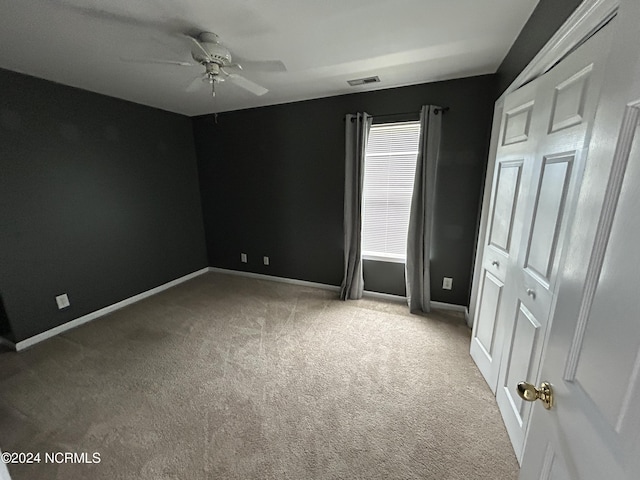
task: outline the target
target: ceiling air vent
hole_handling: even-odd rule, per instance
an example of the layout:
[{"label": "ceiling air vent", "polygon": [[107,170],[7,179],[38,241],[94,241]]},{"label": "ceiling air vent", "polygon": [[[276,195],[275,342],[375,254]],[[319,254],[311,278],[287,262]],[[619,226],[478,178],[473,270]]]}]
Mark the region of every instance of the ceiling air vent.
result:
[{"label": "ceiling air vent", "polygon": [[350,80],[348,81],[349,85],[354,86],[363,85],[373,83],[379,83],[380,81],[379,77],[377,76],[372,76],[372,77]]}]

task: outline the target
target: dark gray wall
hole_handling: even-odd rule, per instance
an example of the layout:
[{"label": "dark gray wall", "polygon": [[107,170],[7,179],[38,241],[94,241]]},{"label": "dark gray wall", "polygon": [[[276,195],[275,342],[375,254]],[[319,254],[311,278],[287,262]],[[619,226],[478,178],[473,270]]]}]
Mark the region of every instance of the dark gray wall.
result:
[{"label": "dark gray wall", "polygon": [[0,295],[0,336],[11,339],[13,339],[11,329],[6,312],[4,308],[4,304]]},{"label": "dark gray wall", "polygon": [[[217,119],[212,115],[193,118],[209,263],[214,266],[336,285],[341,284],[343,268],[344,122],[344,114],[362,111],[378,115],[418,111],[424,103],[451,107],[443,118],[443,129],[435,208],[435,236],[432,255],[433,300],[463,305],[468,304],[480,194],[484,174],[495,92],[495,75],[475,77],[308,101],[219,114]],[[376,284],[387,293],[399,294],[404,288],[404,277],[399,275],[394,279],[382,279]],[[442,291],[442,276],[454,277],[453,291]],[[240,252],[249,254],[249,264],[240,263]],[[263,266],[263,255],[270,256],[271,266]],[[364,272],[369,281],[377,272],[369,270]],[[393,282],[393,289],[383,285]]]},{"label": "dark gray wall", "polygon": [[363,276],[367,291],[383,293],[401,296],[406,296],[405,275],[405,263],[397,263],[367,260],[363,260]]},{"label": "dark gray wall", "polygon": [[498,91],[498,96],[506,89],[548,41],[558,29],[582,2],[582,0],[540,0],[534,11],[505,57],[497,72],[499,84]]},{"label": "dark gray wall", "polygon": [[[207,265],[191,122],[188,118],[7,71],[0,70],[0,291],[14,340],[21,340],[199,269]],[[70,295],[71,307],[58,311],[54,297],[63,293]]]}]

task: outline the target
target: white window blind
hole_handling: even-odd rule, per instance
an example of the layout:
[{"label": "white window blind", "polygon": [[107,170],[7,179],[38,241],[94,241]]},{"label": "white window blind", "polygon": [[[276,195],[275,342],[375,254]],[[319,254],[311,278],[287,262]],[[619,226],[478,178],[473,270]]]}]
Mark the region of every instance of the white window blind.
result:
[{"label": "white window blind", "polygon": [[405,262],[410,207],[412,196],[418,150],[420,127],[420,122],[404,122],[400,123],[372,125],[365,155],[363,198],[362,249],[363,258],[401,262]]}]

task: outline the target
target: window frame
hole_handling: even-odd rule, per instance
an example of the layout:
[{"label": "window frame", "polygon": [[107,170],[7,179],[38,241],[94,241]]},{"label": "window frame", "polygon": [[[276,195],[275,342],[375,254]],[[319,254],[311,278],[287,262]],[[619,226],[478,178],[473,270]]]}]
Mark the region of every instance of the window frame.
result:
[{"label": "window frame", "polygon": [[[365,260],[383,262],[406,264],[406,248],[402,255],[390,253],[365,251],[362,247],[361,258]],[[370,129],[397,125],[410,124],[414,126],[418,126],[418,137],[417,148],[415,151],[416,160],[413,166],[416,167],[419,153],[419,145],[421,126],[419,120],[409,119],[403,120],[374,123]],[[365,212],[365,207],[366,201],[364,183],[365,182],[367,154],[368,144],[365,150],[365,155],[363,168],[362,219],[361,233],[364,244]],[[411,186],[412,191],[415,181],[415,167],[413,173],[414,179]],[[407,154],[407,152],[391,152],[397,155]],[[370,130],[369,138],[372,135]],[[413,150],[408,153],[413,154]],[[410,193],[413,195],[413,191]]]}]

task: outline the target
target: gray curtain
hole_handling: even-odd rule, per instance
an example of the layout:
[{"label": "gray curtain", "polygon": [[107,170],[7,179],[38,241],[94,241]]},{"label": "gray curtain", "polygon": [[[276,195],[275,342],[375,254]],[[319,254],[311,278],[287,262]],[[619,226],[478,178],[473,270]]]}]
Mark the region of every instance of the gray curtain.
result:
[{"label": "gray curtain", "polygon": [[420,119],[421,125],[419,148],[411,207],[407,242],[406,283],[407,299],[410,312],[430,312],[430,257],[435,191],[435,181],[440,144],[442,108],[429,105],[422,107]]},{"label": "gray curtain", "polygon": [[362,194],[364,170],[364,157],[368,137],[373,118],[365,113],[359,113],[354,115],[348,114],[345,120],[345,183],[344,206],[344,276],[339,297],[344,300],[361,298],[363,294],[363,279],[361,249],[362,199]]}]

